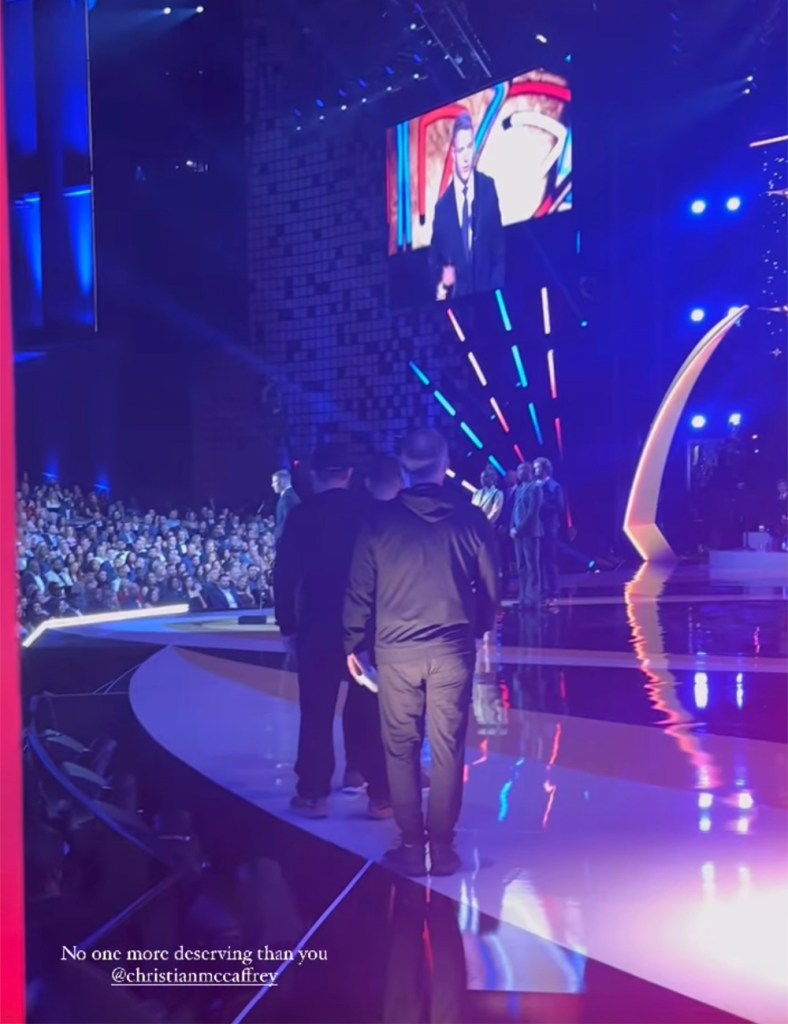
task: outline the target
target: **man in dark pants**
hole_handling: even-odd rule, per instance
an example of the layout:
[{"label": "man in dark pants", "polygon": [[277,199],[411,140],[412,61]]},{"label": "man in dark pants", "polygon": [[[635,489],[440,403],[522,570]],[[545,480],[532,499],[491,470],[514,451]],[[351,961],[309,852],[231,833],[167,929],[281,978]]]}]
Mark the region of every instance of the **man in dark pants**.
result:
[{"label": "man in dark pants", "polygon": [[[343,714],[343,730],[346,759],[346,769],[342,790],[347,793],[361,792],[366,784],[365,778],[358,766],[362,759],[359,751],[369,742],[367,732],[369,728],[370,714],[367,705],[374,701],[374,717],[379,720],[376,696],[363,686],[350,684]],[[397,497],[404,485],[402,466],[395,455],[385,454],[376,457],[370,466],[365,479],[364,511],[365,521],[374,516],[378,503],[390,501]]]},{"label": "man in dark pants", "polygon": [[534,474],[533,466],[529,463],[523,463],[518,466],[517,473],[518,485],[512,514],[510,535],[514,541],[519,582],[519,597],[521,608],[536,607],[540,601],[540,578],[539,549],[542,533],[542,526],[539,514],[539,509],[542,493],[533,480]]},{"label": "man in dark pants", "polygon": [[[345,607],[345,644],[350,672],[357,675],[368,658],[368,633],[374,622],[382,730],[394,814],[401,832],[401,846],[386,853],[385,863],[406,874],[418,877],[426,873],[426,843],[429,839],[432,874],[453,874],[461,864],[452,844],[462,798],[465,741],[472,693],[476,641],[493,628],[498,599],[498,571],[494,531],[481,512],[442,487],[449,464],[447,442],[433,430],[419,430],[410,435],[403,448],[402,463],[412,485],[380,510],[361,536],[354,555]],[[426,720],[432,752],[432,776],[426,827],[421,804],[420,759]]]},{"label": "man in dark pants", "polygon": [[[311,818],[325,817],[334,769],[333,725],[340,684],[346,673],[342,636],[342,608],[353,549],[364,521],[362,506],[349,492],[352,470],[342,446],[326,445],[317,448],[312,463],[314,496],[294,508],[289,515],[277,555],[274,571],[276,618],[286,642],[295,649],[298,668],[299,698],[301,715],[296,770],[298,778],[297,795],[290,801],[294,812]],[[372,818],[391,817],[385,768],[374,701],[364,702],[368,719],[362,734],[369,740],[358,752],[359,766],[368,783],[369,813]]]},{"label": "man in dark pants", "polygon": [[541,499],[539,503],[539,518],[541,525],[540,554],[540,569],[542,600],[548,608],[556,608],[558,593],[558,538],[565,515],[565,502],[562,488],[552,477],[553,467],[549,460],[543,457],[535,460],[534,465],[535,485],[541,491]]}]

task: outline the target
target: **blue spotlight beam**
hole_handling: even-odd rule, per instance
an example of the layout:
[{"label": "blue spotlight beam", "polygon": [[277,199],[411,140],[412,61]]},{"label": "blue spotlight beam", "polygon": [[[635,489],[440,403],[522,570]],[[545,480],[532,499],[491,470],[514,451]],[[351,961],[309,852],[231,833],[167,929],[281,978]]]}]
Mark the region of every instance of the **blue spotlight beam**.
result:
[{"label": "blue spotlight beam", "polygon": [[544,442],[542,433],[534,403],[532,401],[529,405],[529,410],[539,446],[543,446]]},{"label": "blue spotlight beam", "polygon": [[512,326],[506,306],[502,291],[499,288],[495,293],[502,319],[505,328],[508,333],[512,330]]},{"label": "blue spotlight beam", "polygon": [[524,366],[518,346],[514,345],[512,348],[512,352],[514,359],[520,382],[523,388],[528,387],[528,382]]}]

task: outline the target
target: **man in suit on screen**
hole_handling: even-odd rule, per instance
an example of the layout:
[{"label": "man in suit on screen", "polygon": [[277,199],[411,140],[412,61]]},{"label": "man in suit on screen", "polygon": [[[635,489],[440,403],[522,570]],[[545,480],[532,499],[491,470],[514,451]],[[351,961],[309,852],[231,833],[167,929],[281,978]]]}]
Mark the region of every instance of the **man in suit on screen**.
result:
[{"label": "man in suit on screen", "polygon": [[475,169],[475,137],[470,114],[462,113],[454,122],[451,141],[453,164],[452,180],[435,207],[430,254],[431,269],[435,279],[437,300],[444,301],[449,298],[502,288],[504,284],[504,237],[498,196],[494,180]]}]

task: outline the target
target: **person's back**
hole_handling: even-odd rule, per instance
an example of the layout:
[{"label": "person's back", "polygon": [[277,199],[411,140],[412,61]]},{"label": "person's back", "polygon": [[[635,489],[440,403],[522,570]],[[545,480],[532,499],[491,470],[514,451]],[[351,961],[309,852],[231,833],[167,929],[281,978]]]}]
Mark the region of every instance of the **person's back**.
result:
[{"label": "person's back", "polygon": [[[354,554],[345,606],[345,645],[350,673],[357,679],[363,676],[374,626],[381,722],[394,815],[401,833],[401,845],[384,856],[388,865],[409,875],[424,875],[427,869],[425,842],[430,841],[431,874],[453,874],[461,864],[453,845],[455,828],[461,805],[464,750],[471,701],[476,639],[492,628],[498,599],[498,578],[494,531],[482,512],[461,502],[442,487],[450,461],[445,440],[433,430],[417,430],[406,439],[401,459],[413,486],[380,511],[362,534]],[[426,727],[431,742],[433,770],[426,823],[421,806],[420,753]]]},{"label": "person's back", "polygon": [[360,532],[363,512],[361,505],[348,490],[336,488],[316,494],[292,509],[284,532],[274,568],[274,585],[277,619],[284,635],[298,635],[299,644],[330,644],[337,647],[341,646],[342,630],[342,607],[353,549]]},{"label": "person's back", "polygon": [[[376,622],[375,655],[380,664],[446,653],[473,653],[476,639],[489,629],[495,612],[494,596],[497,586],[497,570],[494,554],[492,530],[482,512],[437,484],[422,484],[402,492],[397,499],[381,508],[360,543],[367,555],[357,571],[374,571],[376,582]],[[363,597],[354,590],[357,582],[351,577],[345,616],[346,643],[353,631],[367,628]],[[354,622],[354,606],[360,614]]]}]

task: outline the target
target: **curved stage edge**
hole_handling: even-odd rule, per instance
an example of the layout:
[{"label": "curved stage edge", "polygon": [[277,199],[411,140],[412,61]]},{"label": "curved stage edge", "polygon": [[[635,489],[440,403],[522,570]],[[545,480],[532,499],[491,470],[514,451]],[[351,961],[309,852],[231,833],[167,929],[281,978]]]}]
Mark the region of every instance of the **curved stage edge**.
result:
[{"label": "curved stage edge", "polygon": [[[475,912],[491,915],[509,935],[524,973],[515,987],[541,993],[582,991],[582,960],[586,957],[741,1018],[772,1024],[785,1019],[786,998],[782,955],[788,944],[788,892],[776,849],[785,842],[784,747],[780,744],[725,735],[705,736],[705,750],[722,772],[720,786],[733,788],[733,766],[745,757],[755,778],[773,781],[759,791],[757,827],[746,839],[746,857],[732,811],[711,836],[698,833],[698,782],[668,731],[642,725],[510,709],[506,736],[472,724],[467,753],[467,776],[458,844],[466,870],[454,878],[433,880],[430,887]],[[281,651],[277,634],[258,630],[255,645],[234,643],[206,622],[198,629],[159,631],[158,642],[168,644],[135,670],[129,694],[137,720],[157,743],[200,774],[264,812],[359,857],[376,863],[395,838],[394,824],[365,819],[363,797],[333,796],[331,818],[314,823],[289,815],[298,714],[295,676],[261,663],[261,653]],[[226,650],[185,649],[196,634]],[[335,719],[336,750],[342,751],[340,721]],[[477,693],[488,669],[480,659]]]}]

